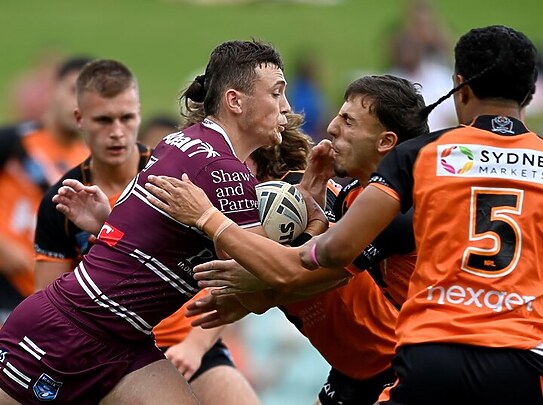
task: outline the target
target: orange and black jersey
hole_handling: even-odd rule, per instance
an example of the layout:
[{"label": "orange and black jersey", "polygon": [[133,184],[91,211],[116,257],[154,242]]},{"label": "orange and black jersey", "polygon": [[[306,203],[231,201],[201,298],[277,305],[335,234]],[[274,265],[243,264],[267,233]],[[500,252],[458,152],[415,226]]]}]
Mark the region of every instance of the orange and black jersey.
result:
[{"label": "orange and black jersey", "polygon": [[480,346],[528,349],[543,353],[543,288],[543,251],[540,246],[543,235],[543,212],[540,207],[543,190],[543,141],[516,119],[502,116],[479,116],[473,123],[429,134],[403,143],[385,157],[370,181],[370,186],[377,187],[399,201],[404,212],[414,205],[414,227],[418,256],[415,271],[410,281],[408,298],[401,311],[397,329],[400,346],[425,342],[445,342]]},{"label": "orange and black jersey", "polygon": [[[93,185],[90,168],[91,156],[80,164],[70,170],[54,185],[50,187],[42,199],[38,212],[37,224],[35,238],[35,250],[38,261],[72,261],[74,266],[91,247],[89,241],[90,234],[82,230],[54,208],[56,204],[52,202],[52,198],[58,191],[65,179],[75,179],[86,185]],[[140,156],[138,171],[144,168],[151,155],[151,148],[142,144],[138,144]]]},{"label": "orange and black jersey", "polygon": [[[384,295],[399,309],[406,299],[408,282],[413,270],[416,259],[413,226],[413,210],[409,209],[406,213],[398,215],[363,251],[353,262],[349,269],[356,272],[367,270],[374,280],[382,289]],[[334,206],[335,216],[338,220],[343,216],[363,188],[358,180],[353,180],[344,187],[339,193]]]},{"label": "orange and black jersey", "polygon": [[[395,327],[398,311],[383,294],[381,289],[374,281],[368,272],[361,272],[351,266],[347,270],[352,273],[358,273],[346,285],[296,303],[285,305],[280,307],[287,317],[308,339],[334,369],[353,379],[364,380],[375,377],[389,368],[396,344]],[[334,182],[328,182],[325,213],[332,224],[336,219],[334,208],[339,188]],[[295,185],[300,182],[303,172],[290,172],[281,179]]]}]

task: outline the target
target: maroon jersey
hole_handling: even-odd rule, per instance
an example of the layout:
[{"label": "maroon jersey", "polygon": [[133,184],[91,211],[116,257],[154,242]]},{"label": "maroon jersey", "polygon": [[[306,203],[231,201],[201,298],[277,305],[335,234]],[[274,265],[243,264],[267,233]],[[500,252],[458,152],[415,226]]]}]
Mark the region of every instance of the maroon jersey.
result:
[{"label": "maroon jersey", "polygon": [[147,165],[129,185],[117,202],[102,229],[95,244],[73,272],[65,275],[47,288],[46,294],[60,308],[78,308],[74,315],[78,320],[130,339],[141,339],[151,334],[152,327],[176,310],[199,290],[193,278],[193,266],[216,258],[212,241],[202,233],[179,222],[149,203],[145,197],[149,195],[144,186],[149,175],[165,175],[179,178],[185,172],[193,182],[204,190],[214,205],[241,227],[260,226],[255,188],[257,181],[245,164],[238,159],[225,132],[213,122],[206,120],[183,131],[166,136],[155,150]]}]

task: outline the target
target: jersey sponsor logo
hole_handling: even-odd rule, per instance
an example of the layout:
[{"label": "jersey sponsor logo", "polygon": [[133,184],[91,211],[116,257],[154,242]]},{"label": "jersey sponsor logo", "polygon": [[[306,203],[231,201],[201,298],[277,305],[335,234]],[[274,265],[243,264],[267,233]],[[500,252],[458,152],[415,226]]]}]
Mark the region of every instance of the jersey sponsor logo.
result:
[{"label": "jersey sponsor logo", "polygon": [[204,153],[206,159],[214,157],[219,157],[220,155],[208,142],[204,142],[200,139],[187,137],[182,131],[168,135],[164,138],[164,142],[169,145],[177,147],[178,149],[187,154],[189,158],[194,156],[200,154]]},{"label": "jersey sponsor logo", "polygon": [[463,174],[468,172],[472,169],[474,157],[472,152],[468,147],[457,145],[453,145],[440,151],[439,155],[440,157],[439,161],[443,170],[452,174]]},{"label": "jersey sponsor logo", "polygon": [[219,209],[224,213],[228,213],[248,211],[257,209],[258,205],[256,198],[243,198],[246,194],[246,187],[252,186],[250,182],[253,175],[247,172],[229,172],[222,169],[216,170],[210,172],[212,179],[212,183],[217,185],[215,192],[218,199]]},{"label": "jersey sponsor logo", "polygon": [[513,127],[513,122],[510,118],[503,116],[497,116],[492,119],[491,124],[491,131],[503,134],[514,134]]},{"label": "jersey sponsor logo", "polygon": [[498,313],[506,311],[510,312],[524,306],[528,312],[533,311],[533,303],[536,296],[528,296],[515,292],[501,291],[492,289],[488,290],[481,288],[480,289],[454,284],[448,287],[440,286],[427,286],[427,301],[432,301],[442,305],[449,304],[453,305],[474,306],[478,308],[486,308]]},{"label": "jersey sponsor logo", "polygon": [[6,359],[8,352],[8,351],[4,349],[0,349],[0,363],[4,363]]},{"label": "jersey sponsor logo", "polygon": [[57,397],[59,390],[63,383],[55,380],[48,375],[43,373],[36,382],[33,387],[34,393],[39,400],[44,401],[53,401]]},{"label": "jersey sponsor logo", "polygon": [[105,222],[97,238],[103,241],[110,246],[114,246],[124,237],[124,233],[110,224]]},{"label": "jersey sponsor logo", "polygon": [[543,184],[543,152],[529,149],[509,149],[472,144],[468,146],[447,144],[438,146],[437,150],[438,160],[436,176],[450,176],[509,179]]}]

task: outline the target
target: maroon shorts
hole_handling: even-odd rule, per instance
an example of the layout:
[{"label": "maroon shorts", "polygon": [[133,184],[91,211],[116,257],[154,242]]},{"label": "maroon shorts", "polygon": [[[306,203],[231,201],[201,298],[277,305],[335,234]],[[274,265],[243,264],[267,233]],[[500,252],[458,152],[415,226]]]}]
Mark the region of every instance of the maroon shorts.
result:
[{"label": "maroon shorts", "polygon": [[154,362],[165,358],[151,338],[144,342],[120,341],[116,342],[110,337],[98,331],[89,329],[70,319],[56,308],[43,293],[40,292],[29,297],[14,310],[0,331],[0,387],[16,400],[24,404],[42,404],[46,401],[58,404],[96,404],[127,374]]}]

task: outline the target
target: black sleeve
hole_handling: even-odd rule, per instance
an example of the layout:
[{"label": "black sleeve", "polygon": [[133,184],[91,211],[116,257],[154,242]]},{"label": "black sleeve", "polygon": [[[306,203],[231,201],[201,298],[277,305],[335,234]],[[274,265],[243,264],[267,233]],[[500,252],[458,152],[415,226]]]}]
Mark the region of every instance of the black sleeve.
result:
[{"label": "black sleeve", "polygon": [[359,269],[364,270],[376,265],[383,260],[393,255],[412,253],[415,249],[415,240],[412,222],[413,218],[413,209],[411,208],[404,214],[399,214],[376,238],[371,244],[367,246],[364,250],[352,263]]},{"label": "black sleeve", "polygon": [[68,222],[65,216],[55,209],[56,204],[52,202],[52,198],[57,192],[60,185],[58,183],[48,190],[42,199],[38,210],[37,221],[35,236],[35,249],[36,253],[56,259],[76,259],[77,255],[74,245],[68,234]]}]

